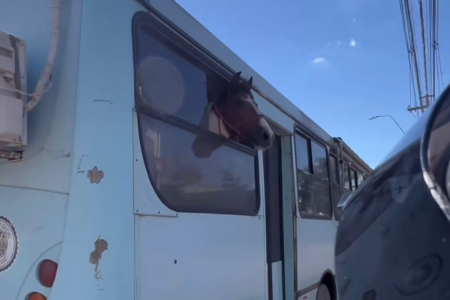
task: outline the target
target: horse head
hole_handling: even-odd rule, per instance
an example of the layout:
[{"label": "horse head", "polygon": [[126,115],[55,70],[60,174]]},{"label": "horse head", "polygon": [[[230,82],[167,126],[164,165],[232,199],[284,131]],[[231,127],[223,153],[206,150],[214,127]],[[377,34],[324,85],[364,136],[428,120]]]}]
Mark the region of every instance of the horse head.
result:
[{"label": "horse head", "polygon": [[[233,77],[229,84],[222,92],[216,101],[209,103],[204,113],[201,123],[202,126],[215,133],[239,142],[247,146],[257,150],[264,150],[271,147],[274,139],[274,134],[268,123],[260,111],[251,91],[252,87],[252,77],[247,81],[241,81],[240,76],[242,72],[238,72]],[[206,140],[197,138],[194,142],[193,147],[194,153],[199,157],[208,157],[216,148],[220,147],[220,143],[210,142],[206,148],[204,141]]]}]

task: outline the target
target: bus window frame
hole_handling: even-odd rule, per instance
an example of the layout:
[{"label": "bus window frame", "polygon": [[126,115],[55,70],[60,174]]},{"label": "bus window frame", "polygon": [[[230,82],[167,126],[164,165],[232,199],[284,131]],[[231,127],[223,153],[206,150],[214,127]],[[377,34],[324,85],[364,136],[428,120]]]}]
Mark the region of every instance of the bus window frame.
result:
[{"label": "bus window frame", "polygon": [[[308,130],[308,129],[297,123],[294,125],[293,138],[293,149],[294,151],[293,160],[294,169],[296,173],[295,178],[296,199],[295,200],[298,217],[302,219],[313,220],[334,220],[334,212],[332,200],[330,172],[329,160],[330,146]],[[321,182],[327,182],[328,190],[328,204],[330,208],[330,216],[310,215],[311,214],[306,215],[300,210],[301,204],[299,203],[298,184],[298,173],[301,173],[313,178]],[[312,140],[319,146],[325,149],[326,157],[327,161],[328,177],[328,181],[315,176],[312,163],[311,142]],[[297,149],[295,139],[296,134],[303,138],[307,140],[308,152],[309,157],[308,159],[311,173],[303,171],[304,170],[297,169]]]},{"label": "bus window frame", "polygon": [[139,53],[138,48],[139,40],[138,36],[141,26],[147,25],[156,36],[151,35],[170,51],[189,61],[205,73],[211,73],[215,76],[219,76],[226,80],[231,80],[224,75],[223,70],[219,70],[215,67],[219,60],[210,54],[204,52],[201,48],[190,42],[186,34],[179,29],[166,24],[156,16],[142,11],[134,13],[131,24],[132,28],[133,66],[135,94],[135,112],[137,115],[142,114],[176,127],[182,130],[189,132],[211,139],[219,140],[225,147],[229,147],[252,156],[254,161],[255,195],[255,210],[251,213],[240,214],[238,213],[216,212],[209,212],[198,209],[191,211],[179,210],[170,203],[156,186],[148,168],[149,165],[144,151],[142,130],[139,128],[138,132],[140,144],[146,171],[151,185],[161,203],[168,208],[178,213],[188,213],[211,214],[235,216],[242,216],[257,217],[261,210],[261,188],[259,151],[255,150],[209,131],[176,116],[155,111],[141,100],[138,61]]}]

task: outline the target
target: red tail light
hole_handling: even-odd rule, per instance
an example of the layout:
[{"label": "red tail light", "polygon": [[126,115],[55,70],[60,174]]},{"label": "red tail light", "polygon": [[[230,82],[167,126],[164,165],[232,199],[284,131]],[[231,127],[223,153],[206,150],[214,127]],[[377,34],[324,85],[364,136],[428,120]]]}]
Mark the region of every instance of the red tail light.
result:
[{"label": "red tail light", "polygon": [[39,267],[39,279],[42,285],[49,288],[53,286],[54,281],[56,277],[58,264],[53,261],[47,259],[42,261]]},{"label": "red tail light", "polygon": [[34,292],[32,293],[28,296],[28,300],[47,300],[47,298],[41,294],[39,293]]}]

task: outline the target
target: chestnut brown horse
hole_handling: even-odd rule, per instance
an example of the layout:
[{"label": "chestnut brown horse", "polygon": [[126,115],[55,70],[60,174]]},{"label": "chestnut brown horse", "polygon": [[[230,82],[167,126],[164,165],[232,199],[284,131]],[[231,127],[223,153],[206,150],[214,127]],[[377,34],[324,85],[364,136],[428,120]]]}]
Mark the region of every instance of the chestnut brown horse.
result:
[{"label": "chestnut brown horse", "polygon": [[[208,104],[204,111],[200,126],[224,137],[235,141],[257,150],[264,150],[271,147],[274,139],[274,134],[268,123],[259,110],[258,106],[254,99],[252,92],[252,77],[247,81],[241,81],[241,72],[237,72],[233,77],[227,86],[217,99],[217,100]],[[220,141],[212,141],[203,137],[199,136],[194,141],[192,148],[196,157],[209,157],[213,151],[221,146]]]}]

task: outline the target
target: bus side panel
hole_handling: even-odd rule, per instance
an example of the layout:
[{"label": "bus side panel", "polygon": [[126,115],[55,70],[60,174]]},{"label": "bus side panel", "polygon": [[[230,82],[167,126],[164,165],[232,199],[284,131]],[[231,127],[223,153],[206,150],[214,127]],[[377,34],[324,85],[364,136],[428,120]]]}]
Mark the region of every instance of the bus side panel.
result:
[{"label": "bus side panel", "polygon": [[134,237],[133,192],[132,111],[134,104],[132,49],[130,26],[133,14],[138,6],[135,1],[82,1],[79,65],[77,83],[76,121],[74,128],[74,138],[73,161],[69,203],[58,275],[63,280],[57,281],[51,291],[51,300],[65,299],[69,300],[133,299],[134,293]]},{"label": "bus side panel", "polygon": [[[10,260],[13,254],[16,258],[6,265],[2,262],[2,267],[9,268],[0,273],[1,299],[26,299],[27,294],[32,290],[42,292],[46,289],[39,281],[37,274],[38,265],[44,258],[59,262],[60,249],[63,238],[64,227],[68,197],[67,195],[38,191],[5,187],[0,187],[0,215],[2,222],[0,229],[0,250],[1,258]],[[8,222],[13,229],[12,232],[6,228],[4,222]],[[12,244],[9,234],[10,234],[19,242]],[[11,248],[16,253],[10,254]],[[6,253],[2,253],[6,248]]]},{"label": "bus side panel", "polygon": [[250,217],[198,214],[179,214],[178,218],[168,217],[151,217],[139,216],[137,223],[137,258],[136,265],[138,293],[137,300],[156,299],[183,299],[187,300],[214,299],[266,299],[265,238],[265,220],[261,217]]},{"label": "bus side panel", "polygon": [[333,220],[316,220],[297,218],[297,252],[298,266],[297,270],[298,274],[297,278],[298,282],[298,289],[301,290],[318,283],[326,270],[331,270],[334,274],[334,245],[337,226],[337,222]]},{"label": "bus side panel", "polygon": [[[51,78],[51,86],[45,94],[35,109],[28,113],[27,126],[28,145],[23,148],[23,160],[17,163],[6,163],[2,159],[0,163],[0,185],[68,193],[70,189],[71,170],[73,161],[73,126],[75,118],[75,110],[78,69],[79,43],[81,11],[81,1],[64,1],[61,10],[60,38],[57,59]],[[16,1],[2,1],[0,11],[0,30],[14,35],[26,43],[27,93],[33,93],[39,77],[45,66],[50,47],[50,40],[52,24],[51,14],[52,10],[52,0],[33,2],[22,0]]]}]

